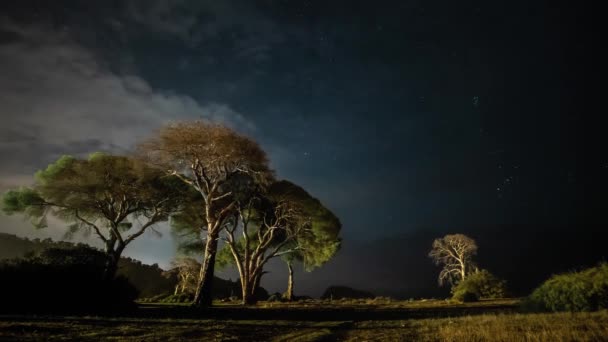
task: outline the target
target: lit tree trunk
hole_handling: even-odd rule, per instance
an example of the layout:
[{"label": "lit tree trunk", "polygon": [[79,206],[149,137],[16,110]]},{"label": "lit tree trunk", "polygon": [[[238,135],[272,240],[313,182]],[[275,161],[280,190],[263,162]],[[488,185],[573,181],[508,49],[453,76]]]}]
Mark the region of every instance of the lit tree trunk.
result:
[{"label": "lit tree trunk", "polygon": [[293,267],[291,262],[287,262],[288,270],[288,281],[287,290],[285,296],[286,300],[291,301],[293,300],[294,286],[294,282]]},{"label": "lit tree trunk", "polygon": [[256,272],[251,282],[251,286],[250,291],[251,291],[249,304],[255,304],[258,300],[258,290],[260,286],[261,278],[266,272],[262,271],[262,270],[261,266]]},{"label": "lit tree trunk", "polygon": [[254,291],[252,281],[246,277],[245,276],[244,281],[241,281],[242,289],[242,305],[247,305],[254,304],[255,302]]},{"label": "lit tree trunk", "polygon": [[466,263],[462,262],[461,263],[461,281],[464,281],[465,279],[467,270],[466,269]]},{"label": "lit tree trunk", "polygon": [[217,251],[218,239],[219,231],[217,231],[208,234],[205,249],[204,258],[200,269],[199,278],[199,284],[196,291],[193,305],[201,307],[204,306],[211,306],[212,302],[212,287],[214,275],[215,260]]}]

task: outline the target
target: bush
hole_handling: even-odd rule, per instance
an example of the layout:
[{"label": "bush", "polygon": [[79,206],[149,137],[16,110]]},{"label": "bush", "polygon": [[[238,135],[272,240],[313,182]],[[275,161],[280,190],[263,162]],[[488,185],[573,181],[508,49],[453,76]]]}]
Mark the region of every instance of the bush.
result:
[{"label": "bush", "polygon": [[486,270],[481,270],[469,275],[465,280],[460,282],[452,290],[452,299],[463,302],[468,302],[477,301],[480,299],[490,299],[503,298],[507,296],[506,282],[496,277]]},{"label": "bush", "polygon": [[269,296],[267,300],[269,302],[284,302],[285,300],[283,296],[279,293],[278,292]]},{"label": "bush", "polygon": [[369,299],[377,297],[372,294],[372,293],[367,291],[359,290],[344,286],[329,286],[325,291],[321,297],[321,299]]},{"label": "bush", "polygon": [[578,272],[572,272],[553,276],[536,289],[533,292],[527,299],[524,304],[526,308],[537,311],[593,311],[608,308],[608,263],[603,263],[598,266]]}]

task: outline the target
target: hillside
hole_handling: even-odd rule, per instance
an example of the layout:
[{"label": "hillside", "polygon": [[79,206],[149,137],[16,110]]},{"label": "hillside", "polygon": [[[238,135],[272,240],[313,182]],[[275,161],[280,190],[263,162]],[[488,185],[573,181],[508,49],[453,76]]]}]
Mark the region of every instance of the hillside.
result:
[{"label": "hillside", "polygon": [[[118,274],[124,276],[136,287],[139,292],[139,297],[144,298],[166,293],[172,293],[176,284],[176,279],[165,277],[162,273],[165,271],[156,264],[150,265],[141,263],[141,261],[130,258],[121,258],[119,263]],[[47,248],[53,247],[70,248],[76,246],[74,243],[62,241],[54,241],[50,239],[28,239],[5,233],[0,233],[0,259],[22,258],[29,254],[38,252]],[[221,298],[240,293],[240,286],[238,282],[233,282],[216,277],[214,284],[216,297]]]}]

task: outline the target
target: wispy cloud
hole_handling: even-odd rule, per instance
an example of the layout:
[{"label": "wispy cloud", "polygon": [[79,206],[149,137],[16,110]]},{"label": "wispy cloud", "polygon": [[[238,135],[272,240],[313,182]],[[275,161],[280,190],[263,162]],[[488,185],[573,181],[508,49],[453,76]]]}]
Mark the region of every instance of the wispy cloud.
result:
[{"label": "wispy cloud", "polygon": [[165,122],[183,119],[207,119],[227,124],[246,131],[255,130],[254,125],[228,105],[217,103],[201,104],[191,97],[171,92],[155,89],[144,79],[134,74],[122,75],[112,72],[98,56],[75,42],[67,32],[59,32],[40,27],[21,27],[6,21],[0,29],[14,38],[0,46],[0,115],[4,123],[0,127],[0,155],[5,162],[0,167],[0,176],[4,177],[31,172],[60,155],[68,153],[79,155],[98,150],[118,152],[130,149],[137,141]]}]

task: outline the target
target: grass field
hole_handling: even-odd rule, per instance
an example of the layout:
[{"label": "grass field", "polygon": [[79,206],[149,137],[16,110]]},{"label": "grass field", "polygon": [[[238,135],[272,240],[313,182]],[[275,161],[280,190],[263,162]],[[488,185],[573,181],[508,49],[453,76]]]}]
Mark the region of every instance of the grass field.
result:
[{"label": "grass field", "polygon": [[255,307],[242,308],[226,305],[202,312],[194,311],[185,306],[149,305],[125,317],[57,317],[35,316],[0,316],[0,341],[51,341],[68,340],[91,341],[234,341],[238,340],[251,341],[608,341],[608,312],[580,313],[532,314],[518,313],[515,300],[482,302],[473,304],[455,304],[442,301],[369,302],[363,301],[331,302],[311,301],[297,304],[263,303]]}]

